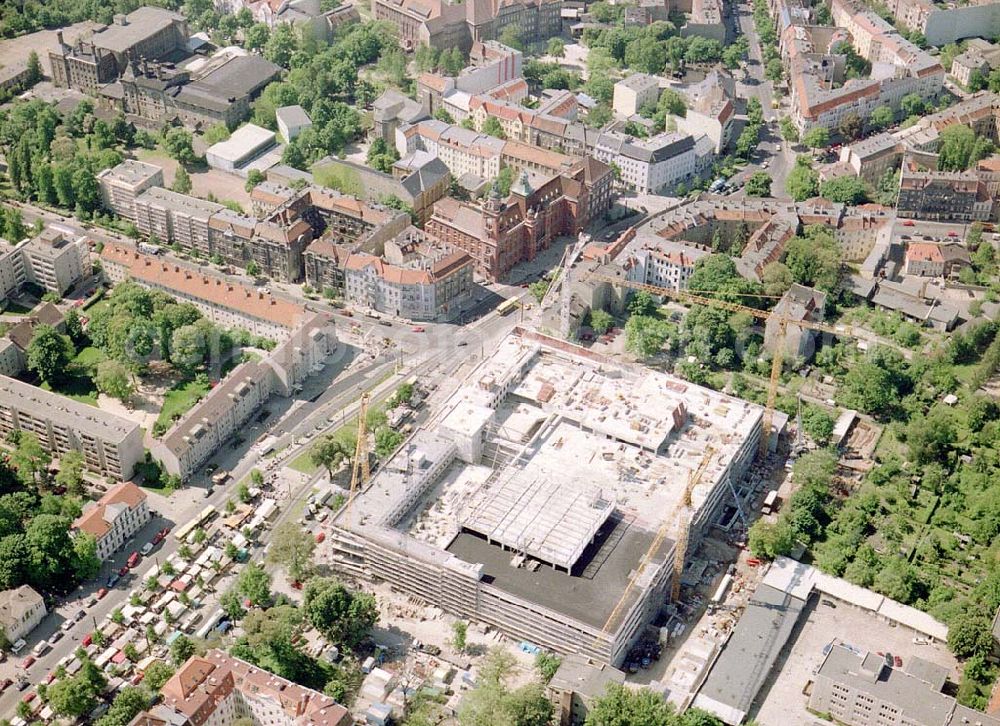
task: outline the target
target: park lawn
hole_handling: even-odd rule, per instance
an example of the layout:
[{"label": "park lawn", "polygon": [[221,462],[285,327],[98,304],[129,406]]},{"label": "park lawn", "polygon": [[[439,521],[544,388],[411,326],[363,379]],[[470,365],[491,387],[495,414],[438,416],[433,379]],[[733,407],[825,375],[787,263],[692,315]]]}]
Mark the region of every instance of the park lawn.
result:
[{"label": "park lawn", "polygon": [[292,469],[303,473],[310,476],[320,469],[320,466],[313,463],[311,459],[311,455],[312,445],[300,454],[289,462],[287,466]]},{"label": "park lawn", "polygon": [[79,351],[71,363],[79,368],[87,370],[93,373],[101,362],[107,359],[106,355],[100,350],[91,346],[87,346]]},{"label": "park lawn", "polygon": [[154,426],[156,430],[165,432],[175,420],[181,417],[209,392],[211,386],[206,382],[200,382],[194,379],[190,379],[179,382],[165,394],[161,412]]}]

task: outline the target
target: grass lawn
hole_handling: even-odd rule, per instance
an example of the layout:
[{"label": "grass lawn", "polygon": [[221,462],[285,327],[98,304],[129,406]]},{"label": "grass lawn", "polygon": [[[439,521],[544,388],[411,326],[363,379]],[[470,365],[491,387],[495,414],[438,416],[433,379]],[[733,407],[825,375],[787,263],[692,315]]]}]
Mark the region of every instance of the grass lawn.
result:
[{"label": "grass lawn", "polygon": [[155,432],[165,432],[175,420],[179,418],[191,408],[202,398],[206,395],[210,389],[208,383],[201,383],[192,379],[178,383],[166,393],[160,414],[154,426],[154,435],[162,435]]},{"label": "grass lawn", "polygon": [[310,446],[287,464],[288,467],[295,470],[311,476],[321,467],[312,462],[311,457],[312,446]]},{"label": "grass lawn", "polygon": [[78,352],[72,363],[74,365],[92,372],[96,370],[97,366],[106,359],[105,354],[98,349],[91,346],[87,346]]}]

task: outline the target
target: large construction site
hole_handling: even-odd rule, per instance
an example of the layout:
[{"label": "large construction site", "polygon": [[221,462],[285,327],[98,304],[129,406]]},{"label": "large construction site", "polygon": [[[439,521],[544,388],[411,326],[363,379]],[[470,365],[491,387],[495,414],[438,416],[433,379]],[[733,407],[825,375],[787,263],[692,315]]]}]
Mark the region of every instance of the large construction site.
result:
[{"label": "large construction site", "polygon": [[709,525],[726,509],[736,510],[736,487],[759,450],[764,408],[648,369],[628,367],[559,340],[517,329],[481,362],[433,420],[416,432],[351,501],[333,523],[331,544],[336,565],[361,578],[380,580],[455,615],[493,625],[508,635],[559,652],[580,652],[616,665],[671,596],[675,554],[692,551]]}]

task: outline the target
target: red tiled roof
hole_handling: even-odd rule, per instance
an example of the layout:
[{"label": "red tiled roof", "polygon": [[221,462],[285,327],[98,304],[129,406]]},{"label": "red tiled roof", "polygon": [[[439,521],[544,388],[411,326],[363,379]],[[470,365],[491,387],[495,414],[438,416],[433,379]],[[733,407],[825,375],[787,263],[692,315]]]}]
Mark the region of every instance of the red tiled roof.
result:
[{"label": "red tiled roof", "polygon": [[138,486],[131,482],[123,482],[110,490],[90,509],[81,515],[73,524],[74,528],[90,534],[99,539],[109,531],[110,526],[104,517],[107,505],[122,503],[127,505],[130,510],[135,509],[148,497]]}]

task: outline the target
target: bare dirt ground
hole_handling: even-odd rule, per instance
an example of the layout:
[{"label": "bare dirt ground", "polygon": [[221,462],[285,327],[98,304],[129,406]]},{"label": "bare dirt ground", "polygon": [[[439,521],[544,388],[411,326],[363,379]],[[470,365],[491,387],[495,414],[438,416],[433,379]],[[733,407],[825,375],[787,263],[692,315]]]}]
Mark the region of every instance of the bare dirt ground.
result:
[{"label": "bare dirt ground", "polygon": [[[45,76],[51,76],[51,68],[48,56],[50,50],[54,51],[58,49],[57,30],[43,30],[16,38],[0,41],[0,64],[5,66],[26,62],[29,52],[33,50],[37,51]],[[68,44],[72,43],[75,39],[89,34],[96,25],[88,20],[62,29],[64,41]]]},{"label": "bare dirt ground", "polygon": [[[190,172],[193,196],[204,198],[212,193],[218,201],[231,200],[237,202],[249,213],[250,209],[250,196],[245,189],[245,180],[235,175],[213,169]],[[163,167],[165,185],[170,187],[173,183],[179,163],[158,149],[156,150],[142,150],[136,155],[140,160]]]}]

